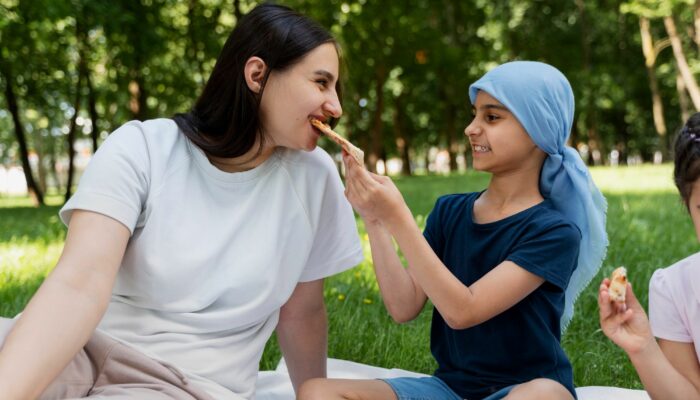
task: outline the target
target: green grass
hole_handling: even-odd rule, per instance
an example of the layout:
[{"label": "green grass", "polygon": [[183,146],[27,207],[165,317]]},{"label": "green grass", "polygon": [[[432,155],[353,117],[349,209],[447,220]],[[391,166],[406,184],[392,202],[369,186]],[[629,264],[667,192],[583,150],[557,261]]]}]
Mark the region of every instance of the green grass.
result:
[{"label": "green grass", "polygon": [[[666,266],[698,250],[698,245],[691,222],[680,202],[672,182],[670,165],[628,168],[593,168],[592,174],[608,199],[608,228],[611,244],[601,271],[577,301],[575,317],[563,338],[563,344],[574,366],[576,386],[601,385],[641,388],[639,381],[625,354],[605,338],[599,329],[596,298],[597,284],[618,265],[628,266],[631,280],[641,301],[646,305],[648,280],[655,269]],[[369,258],[369,249],[364,230],[360,221],[360,231],[367,258],[360,266],[327,280],[325,292],[329,316],[329,356],[387,367],[431,373],[435,366],[429,350],[430,306],[416,320],[403,325],[394,324],[383,308]],[[0,315],[13,316],[21,310],[58,258],[64,236],[64,229],[57,216],[58,207],[30,208],[28,199],[0,198]],[[486,186],[489,177],[479,172],[445,177],[427,176],[395,179],[421,227],[438,195],[479,190]],[[267,346],[261,365],[261,369],[273,369],[281,356],[274,338]],[[53,204],[61,201],[56,197]]]}]

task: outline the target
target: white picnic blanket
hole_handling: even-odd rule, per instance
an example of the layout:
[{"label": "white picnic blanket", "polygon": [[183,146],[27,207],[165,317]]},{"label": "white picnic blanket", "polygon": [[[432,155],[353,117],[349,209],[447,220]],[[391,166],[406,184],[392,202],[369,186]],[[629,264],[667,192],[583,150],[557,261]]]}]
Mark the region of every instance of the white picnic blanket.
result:
[{"label": "white picnic blanket", "polygon": [[[328,378],[369,379],[403,377],[418,377],[427,375],[399,369],[387,369],[344,360],[328,359]],[[259,371],[255,400],[294,400],[294,393],[284,360],[281,359],[275,371]],[[649,400],[649,396],[642,390],[635,390],[612,387],[589,386],[587,387],[580,387],[576,389],[579,400]]]}]

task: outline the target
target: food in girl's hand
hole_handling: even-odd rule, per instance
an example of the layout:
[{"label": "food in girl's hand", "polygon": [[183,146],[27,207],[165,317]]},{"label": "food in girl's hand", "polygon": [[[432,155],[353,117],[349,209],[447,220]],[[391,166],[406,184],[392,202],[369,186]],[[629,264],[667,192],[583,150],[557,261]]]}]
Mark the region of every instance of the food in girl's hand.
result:
[{"label": "food in girl's hand", "polygon": [[625,267],[619,267],[614,270],[611,276],[610,283],[608,290],[609,296],[611,301],[620,302],[625,302],[625,298],[627,281],[627,272]]},{"label": "food in girl's hand", "polygon": [[355,146],[346,139],[341,136],[337,133],[332,130],[329,126],[318,120],[312,118],[310,121],[314,127],[330,138],[337,143],[357,161],[361,166],[364,165],[364,152],[360,149]]}]

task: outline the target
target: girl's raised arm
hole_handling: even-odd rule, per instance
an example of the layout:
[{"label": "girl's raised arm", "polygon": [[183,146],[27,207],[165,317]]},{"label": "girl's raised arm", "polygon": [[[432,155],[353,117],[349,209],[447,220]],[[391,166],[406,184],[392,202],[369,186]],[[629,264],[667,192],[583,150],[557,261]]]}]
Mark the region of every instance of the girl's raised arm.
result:
[{"label": "girl's raised arm", "polygon": [[[375,267],[385,303],[391,315],[399,322],[410,320],[420,312],[427,298],[431,300],[449,326],[455,329],[463,329],[476,325],[493,317],[508,309],[538,288],[545,280],[510,261],[505,261],[469,287],[452,274],[435,253],[422,235],[400,193],[388,177],[371,175],[352,160],[345,158],[347,170],[347,195],[350,202],[367,223]],[[409,269],[403,269],[390,240],[393,235],[409,264]]]},{"label": "girl's raised arm", "polygon": [[[385,208],[375,209],[382,202],[372,202],[373,196],[379,195],[378,188],[383,187],[391,199],[391,213],[396,212],[412,220],[412,216],[401,195],[388,177],[384,177],[371,175],[346,154],[344,158],[346,169],[346,195],[349,201],[364,221],[369,238],[375,272],[385,306],[394,320],[399,323],[411,321],[419,314],[427,300],[426,294],[412,275],[410,261],[408,269],[404,268],[394,247],[391,235],[376,215],[381,215],[382,219],[388,217],[390,213]],[[374,180],[379,180],[384,184],[379,184]]]}]

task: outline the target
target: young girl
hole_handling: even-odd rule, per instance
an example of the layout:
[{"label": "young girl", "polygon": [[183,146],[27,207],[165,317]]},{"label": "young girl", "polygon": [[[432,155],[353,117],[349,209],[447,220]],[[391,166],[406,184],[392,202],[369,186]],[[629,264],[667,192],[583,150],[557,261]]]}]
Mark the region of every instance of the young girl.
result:
[{"label": "young girl", "polygon": [[[696,253],[667,268],[655,271],[649,284],[649,320],[635,296],[630,283],[626,289],[626,301],[623,305],[611,302],[608,291],[610,281],[606,277],[601,284],[598,297],[601,327],[606,336],[626,352],[637,371],[642,383],[653,400],[687,400],[700,399],[700,350],[696,344],[700,342],[700,253]],[[690,117],[676,139],[674,173],[675,183],[692,219],[698,239],[700,240],[700,112]]]},{"label": "young girl", "polygon": [[[309,123],[311,116],[322,121],[340,117],[342,111],[338,96],[339,60],[335,42],[326,29],[285,7],[263,4],[241,19],[227,41],[202,94],[190,112],[173,118],[127,123],[109,136],[91,161],[76,193],[59,214],[69,228],[60,260],[9,333],[0,352],[0,396],[4,400],[37,398],[50,399],[86,397],[152,399],[235,399],[252,398],[259,362],[266,342],[275,328],[295,387],[308,378],[326,376],[326,316],[323,301],[323,278],[361,262],[362,252],[351,207],[343,197],[343,188],[332,159],[315,145],[320,135]],[[0,320],[2,334],[8,330],[13,320]]]},{"label": "young girl", "polygon": [[[577,152],[564,146],[572,125],[574,105],[573,91],[565,77],[552,66],[535,62],[511,62],[495,68],[469,87],[475,118],[464,131],[471,144],[475,168],[493,174],[487,189],[481,193],[455,194],[438,198],[422,236],[407,206],[389,178],[372,175],[346,157],[348,171],[346,195],[364,221],[370,240],[377,278],[387,310],[398,323],[414,319],[429,298],[434,305],[430,347],[438,365],[434,377],[389,379],[384,381],[310,380],[301,388],[301,399],[357,398],[366,399],[530,399],[570,399],[575,396],[571,366],[560,345],[560,334],[576,294],[592,277],[600,265],[607,241],[604,226],[604,199],[593,183]],[[409,264],[404,270],[392,245],[393,236]]]}]

